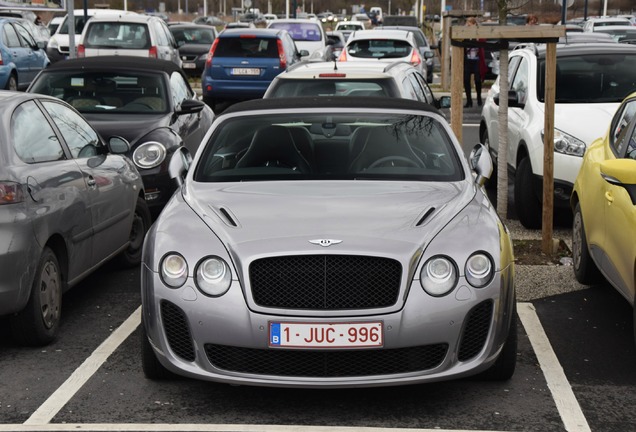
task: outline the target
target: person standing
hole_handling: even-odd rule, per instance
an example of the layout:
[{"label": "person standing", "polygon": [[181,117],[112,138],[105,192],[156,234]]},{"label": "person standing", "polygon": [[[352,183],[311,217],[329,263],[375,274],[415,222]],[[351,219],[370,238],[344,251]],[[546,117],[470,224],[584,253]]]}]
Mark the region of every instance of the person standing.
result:
[{"label": "person standing", "polygon": [[[471,82],[471,76],[474,76],[474,79],[478,106],[482,106],[482,97],[481,95],[482,81],[485,75],[486,68],[485,59],[485,53],[484,48],[478,47],[466,47],[464,50],[464,88],[466,95],[466,102],[464,106],[466,108],[472,107]],[[469,17],[466,22],[466,26],[477,26],[477,21],[475,17]]]}]

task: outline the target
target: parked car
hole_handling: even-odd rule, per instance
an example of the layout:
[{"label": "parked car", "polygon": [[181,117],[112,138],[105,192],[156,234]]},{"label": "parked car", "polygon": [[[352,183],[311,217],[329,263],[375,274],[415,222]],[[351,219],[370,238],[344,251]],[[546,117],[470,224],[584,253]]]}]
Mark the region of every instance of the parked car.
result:
[{"label": "parked car", "polygon": [[152,222],[144,198],[144,188],[138,172],[130,160],[123,155],[129,150],[128,142],[113,135],[107,142],[69,105],[55,98],[23,93],[0,91],[0,135],[0,234],[5,240],[0,243],[0,268],[4,269],[0,283],[0,316],[6,318],[15,341],[25,345],[44,345],[53,341],[58,333],[61,317],[62,294],[109,259],[116,257],[126,266],[139,265],[144,235]]},{"label": "parked car", "polygon": [[272,80],[288,67],[299,61],[302,53],[297,50],[293,40],[287,30],[268,29],[232,29],[221,32],[211,47],[202,77],[202,90],[203,100],[214,109],[222,102],[247,100],[262,97]]},{"label": "parked car", "polygon": [[286,30],[290,35],[294,41],[298,50],[308,52],[302,56],[320,60],[331,60],[331,51],[330,47],[327,43],[327,39],[322,26],[318,21],[311,19],[294,19],[290,18],[272,21],[268,23],[268,28],[282,30]]},{"label": "parked car", "polygon": [[45,45],[44,43],[37,44],[31,34],[22,24],[20,19],[14,18],[0,18],[0,33],[4,36],[0,38],[0,88],[10,90],[22,90],[26,88],[34,78],[40,70],[45,69],[50,63],[44,51]]},{"label": "parked car", "polygon": [[[636,89],[636,46],[612,43],[557,44],[556,91],[554,125],[554,197],[555,213],[569,212],[569,198],[586,149],[593,140],[604,134],[608,127],[612,116],[625,96]],[[542,219],[542,190],[543,174],[544,86],[545,46],[531,46],[510,52],[510,73],[508,153],[507,165],[514,174],[514,201],[517,215],[524,226],[530,228],[540,228]],[[495,158],[499,148],[498,116],[499,84],[498,79],[488,93],[481,115],[480,130],[481,142],[488,146]]]},{"label": "parked car", "polygon": [[397,61],[405,61],[417,68],[424,77],[428,77],[426,59],[434,57],[433,51],[425,51],[425,57],[421,57],[413,32],[402,30],[376,30],[357,31],[351,34],[339,58],[339,62],[352,61],[367,61],[372,60],[389,63]]},{"label": "parked car", "polygon": [[247,28],[256,28],[256,27],[253,22],[230,22],[225,24],[224,30],[228,29]]},{"label": "parked car", "polygon": [[178,46],[178,50],[182,61],[182,67],[188,76],[193,77],[201,77],[208,55],[211,46],[218,33],[214,27],[206,25],[188,24],[182,24],[178,25],[171,25],[169,28]]},{"label": "parked car", "polygon": [[362,30],[365,30],[365,25],[363,21],[341,21],[336,24],[335,31],[346,31],[350,32]]},{"label": "parked car", "polygon": [[331,47],[332,58],[327,60],[337,60],[345,46],[346,42],[345,38],[342,32],[338,31],[327,31],[326,34],[328,43]]},{"label": "parked car", "polygon": [[[632,93],[623,102],[612,119],[609,129],[605,136],[594,141],[587,150],[580,170],[576,179],[571,200],[571,204],[574,216],[572,238],[573,267],[576,278],[581,284],[593,284],[602,281],[603,277],[635,308],[636,294],[636,274],[634,264],[636,260],[636,251],[634,239],[636,235],[636,93]],[[634,314],[634,334],[636,340],[636,308]]]},{"label": "parked car", "polygon": [[55,16],[48,22],[47,27],[49,31],[49,34],[52,35],[56,33],[57,29],[63,21],[65,17],[59,16]]},{"label": "parked car", "polygon": [[616,42],[623,43],[630,43],[628,42],[636,40],[636,26],[630,25],[632,26],[606,26],[595,29],[594,34],[600,34],[605,33],[611,36]]},{"label": "parked car", "polygon": [[426,81],[416,68],[405,62],[397,62],[388,64],[370,61],[368,62],[347,62],[335,64],[331,62],[320,62],[300,63],[289,68],[274,79],[265,93],[264,98],[296,97],[331,96],[367,96],[401,98],[416,100],[429,104],[438,108],[443,107],[447,109],[450,105],[450,96],[445,96],[440,100],[436,99]]},{"label": "parked car", "polygon": [[385,15],[383,18],[383,26],[401,26],[418,27],[418,23],[416,17],[412,15]]},{"label": "parked car", "polygon": [[[507,231],[480,186],[492,171],[492,160],[480,144],[472,154],[470,167],[446,120],[436,109],[419,102],[389,98],[324,98],[261,99],[232,106],[218,118],[191,164],[175,158],[170,170],[182,186],[147,234],[142,271],[142,364],[147,378],[161,378],[172,372],[190,377],[244,385],[327,388],[414,384],[485,373],[484,378],[508,380],[515,370],[517,336],[512,245]],[[349,133],[333,137],[339,128]]]},{"label": "parked car", "polygon": [[162,60],[137,57],[105,56],[58,62],[38,75],[27,92],[46,94],[60,98],[72,105],[104,136],[120,135],[131,143],[128,154],[141,174],[145,187],[145,198],[153,214],[158,214],[174,191],[175,186],[168,176],[168,163],[179,147],[184,146],[194,153],[213,120],[214,114],[197,96],[191,88],[183,71],[174,63]]},{"label": "parked car", "polygon": [[426,78],[428,83],[432,83],[433,79],[435,50],[437,50],[437,45],[431,45],[422,30],[419,27],[397,26],[384,26],[376,27],[376,30],[404,30],[412,33],[421,58],[425,59],[426,63]]},{"label": "parked car", "polygon": [[631,23],[628,18],[610,17],[604,17],[600,18],[590,18],[584,22],[583,26],[584,32],[593,32],[603,27],[608,26],[615,26],[617,25],[622,26],[626,25],[630,27]]},{"label": "parked car", "polygon": [[13,18],[17,19],[20,24],[27,29],[35,41],[39,46],[46,45],[51,35],[47,27],[43,25],[39,25],[35,24],[36,14],[32,11],[28,11],[24,10],[20,11],[4,10],[0,10],[0,17]]},{"label": "parked car", "polygon": [[118,16],[107,15],[93,17],[85,26],[78,45],[78,58],[115,55],[134,56],[154,58],[170,61],[181,67],[182,63],[177,44],[165,21],[158,16],[138,15],[124,15]]},{"label": "parked car", "polygon": [[221,26],[225,26],[226,22],[222,19],[218,17],[214,16],[202,16],[195,18],[192,22],[195,24],[200,24],[214,26],[216,27]]},{"label": "parked car", "polygon": [[[67,13],[55,34],[51,35],[46,48],[47,55],[52,63],[62,60],[68,59],[70,56],[69,48],[70,44],[69,31],[69,17]],[[76,49],[82,32],[87,20],[85,17],[85,11],[80,9],[76,9],[73,14],[74,36],[73,42]],[[86,9],[86,17],[90,20],[93,16],[100,15],[109,15],[134,14],[134,12],[128,12],[123,10],[109,9]]]},{"label": "parked car", "polygon": [[365,13],[357,13],[352,15],[351,22],[359,22],[363,24],[365,29],[371,29],[372,27],[372,23],[370,17]]}]

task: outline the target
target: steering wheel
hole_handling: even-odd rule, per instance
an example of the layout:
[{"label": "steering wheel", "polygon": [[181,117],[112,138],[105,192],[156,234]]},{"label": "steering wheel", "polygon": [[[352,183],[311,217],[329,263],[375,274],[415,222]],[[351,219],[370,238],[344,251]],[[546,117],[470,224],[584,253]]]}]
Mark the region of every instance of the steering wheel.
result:
[{"label": "steering wheel", "polygon": [[420,165],[415,161],[406,157],[400,156],[387,156],[377,160],[370,165],[368,169],[376,168],[390,162],[398,162],[402,166],[412,167],[416,168],[420,168]]}]

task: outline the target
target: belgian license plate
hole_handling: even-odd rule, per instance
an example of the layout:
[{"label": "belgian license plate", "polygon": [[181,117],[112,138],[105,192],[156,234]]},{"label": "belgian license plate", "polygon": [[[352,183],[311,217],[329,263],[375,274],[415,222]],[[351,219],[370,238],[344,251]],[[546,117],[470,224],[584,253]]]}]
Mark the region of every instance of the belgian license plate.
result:
[{"label": "belgian license plate", "polygon": [[196,64],[194,63],[189,63],[183,62],[182,64],[182,68],[185,69],[194,69],[196,68]]},{"label": "belgian license plate", "polygon": [[383,337],[382,322],[325,323],[272,322],[271,322],[269,326],[269,347],[317,348],[346,348],[383,347]]},{"label": "belgian license plate", "polygon": [[231,74],[234,75],[259,75],[260,73],[260,69],[258,68],[232,68],[231,70]]}]

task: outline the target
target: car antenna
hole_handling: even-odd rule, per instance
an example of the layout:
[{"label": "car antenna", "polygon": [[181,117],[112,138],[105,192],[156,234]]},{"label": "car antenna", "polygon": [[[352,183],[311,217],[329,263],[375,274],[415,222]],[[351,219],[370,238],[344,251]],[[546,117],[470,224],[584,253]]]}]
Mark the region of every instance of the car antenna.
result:
[{"label": "car antenna", "polygon": [[336,59],[332,60],[334,61],[334,71],[337,71],[338,70],[337,65],[337,61]]}]

